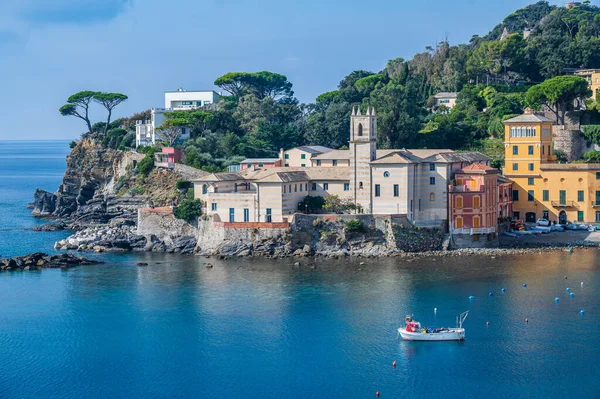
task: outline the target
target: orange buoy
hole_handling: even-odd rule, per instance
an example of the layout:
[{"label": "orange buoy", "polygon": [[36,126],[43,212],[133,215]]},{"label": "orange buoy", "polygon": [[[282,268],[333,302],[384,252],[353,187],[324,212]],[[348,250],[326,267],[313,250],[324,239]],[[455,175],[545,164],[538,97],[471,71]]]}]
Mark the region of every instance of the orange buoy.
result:
[{"label": "orange buoy", "polygon": [[529,320],[527,317],[525,320],[528,324]]},{"label": "orange buoy", "polygon": [[395,361],[393,361],[393,364],[392,364],[394,368],[397,366],[397,362]]},{"label": "orange buoy", "polygon": [[376,397],[380,397],[380,393],[378,390],[376,393]]}]

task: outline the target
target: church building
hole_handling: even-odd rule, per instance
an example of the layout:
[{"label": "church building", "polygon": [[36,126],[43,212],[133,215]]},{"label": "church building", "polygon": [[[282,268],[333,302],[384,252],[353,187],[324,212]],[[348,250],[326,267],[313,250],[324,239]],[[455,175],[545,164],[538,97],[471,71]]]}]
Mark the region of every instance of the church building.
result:
[{"label": "church building", "polygon": [[[204,214],[213,215],[216,221],[236,223],[269,223],[290,221],[293,214],[299,211],[298,205],[306,195],[321,196],[335,195],[349,199],[359,206],[359,212],[370,214],[395,215],[405,215],[416,223],[437,222],[448,219],[448,187],[456,172],[473,163],[479,163],[489,166],[490,158],[478,152],[457,152],[447,149],[393,149],[377,150],[377,117],[374,108],[369,107],[364,115],[359,108],[351,112],[348,150],[331,150],[312,155],[303,167],[279,167],[247,169],[232,173],[216,173],[194,180],[195,197],[203,201]],[[291,154],[292,149],[281,154]],[[280,164],[285,164],[287,159],[282,159]]]}]

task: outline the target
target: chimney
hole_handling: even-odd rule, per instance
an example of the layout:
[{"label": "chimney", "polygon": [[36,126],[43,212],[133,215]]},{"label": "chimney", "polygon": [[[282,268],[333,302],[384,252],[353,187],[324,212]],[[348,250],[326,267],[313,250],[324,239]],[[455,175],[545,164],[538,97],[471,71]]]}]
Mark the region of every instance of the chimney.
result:
[{"label": "chimney", "polygon": [[534,112],[531,108],[527,107],[524,111],[524,115],[533,115],[534,113]]}]

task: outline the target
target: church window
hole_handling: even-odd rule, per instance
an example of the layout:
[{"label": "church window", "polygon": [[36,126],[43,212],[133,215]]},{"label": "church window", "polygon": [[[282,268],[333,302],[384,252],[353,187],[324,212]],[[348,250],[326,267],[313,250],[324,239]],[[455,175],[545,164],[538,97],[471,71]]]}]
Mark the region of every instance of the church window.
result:
[{"label": "church window", "polygon": [[362,124],[359,123],[358,126],[358,136],[363,136],[363,128]]},{"label": "church window", "polygon": [[385,179],[386,178],[389,178],[390,176],[390,175],[389,171],[385,171],[383,175]]}]

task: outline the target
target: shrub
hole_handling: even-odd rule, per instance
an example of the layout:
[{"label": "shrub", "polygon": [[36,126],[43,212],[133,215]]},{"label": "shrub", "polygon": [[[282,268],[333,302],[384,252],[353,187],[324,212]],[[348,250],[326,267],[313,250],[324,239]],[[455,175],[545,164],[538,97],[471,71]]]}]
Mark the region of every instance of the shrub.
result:
[{"label": "shrub", "polygon": [[358,220],[350,220],[345,224],[345,228],[346,232],[359,232],[363,231],[364,227],[362,223]]},{"label": "shrub", "polygon": [[562,150],[558,149],[554,149],[553,153],[557,158],[557,163],[566,163],[568,162],[568,158],[566,152]]},{"label": "shrub", "polygon": [[586,152],[584,155],[584,159],[586,163],[600,163],[600,151],[593,150]]},{"label": "shrub", "polygon": [[184,220],[191,223],[199,217],[202,213],[202,204],[200,200],[197,199],[193,200],[187,199],[183,201],[178,206],[173,209],[173,213],[176,218]]},{"label": "shrub", "polygon": [[324,202],[323,209],[332,212],[336,213],[348,211],[357,209],[356,205],[349,199],[343,199],[336,195],[330,195],[324,198]]},{"label": "shrub", "polygon": [[319,228],[324,226],[326,224],[324,220],[322,219],[315,219],[312,223],[313,227]]},{"label": "shrub", "polygon": [[140,187],[132,187],[127,191],[130,195],[134,196],[136,195],[140,195],[144,194],[145,191],[144,188]]},{"label": "shrub", "polygon": [[325,202],[325,198],[318,196],[309,196],[311,195],[305,197],[303,201],[298,204],[298,210],[309,213],[313,213],[317,211],[322,209]]},{"label": "shrub", "polygon": [[154,167],[154,162],[153,155],[151,155],[147,154],[142,160],[138,162],[136,169],[139,174],[145,177],[147,177],[150,173]]},{"label": "shrub", "polygon": [[179,190],[186,190],[190,188],[190,182],[186,180],[178,180],[176,184],[176,188]]},{"label": "shrub", "polygon": [[71,141],[69,145],[69,146],[72,150],[77,144],[77,142],[75,141]]}]

